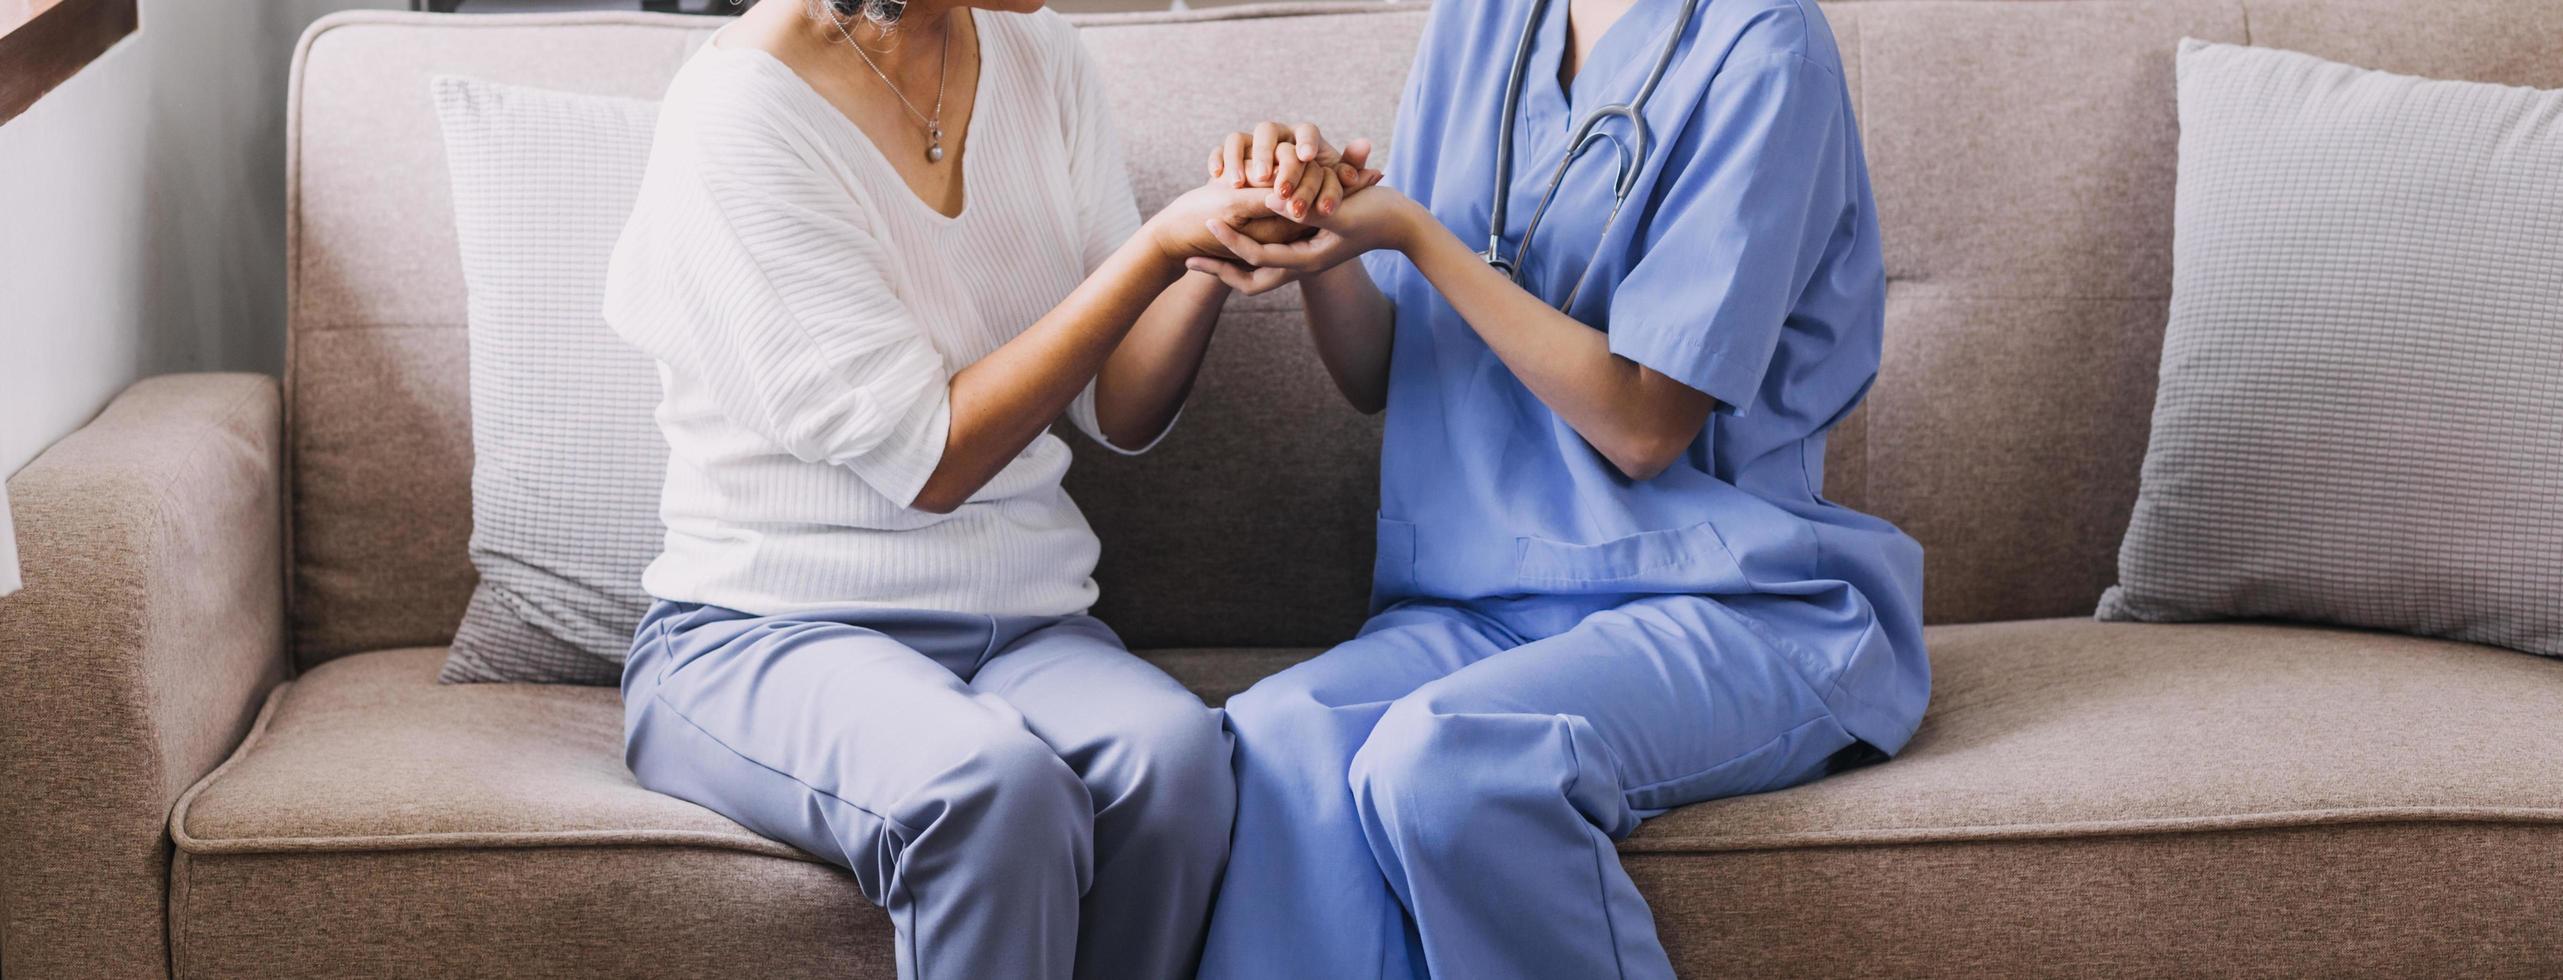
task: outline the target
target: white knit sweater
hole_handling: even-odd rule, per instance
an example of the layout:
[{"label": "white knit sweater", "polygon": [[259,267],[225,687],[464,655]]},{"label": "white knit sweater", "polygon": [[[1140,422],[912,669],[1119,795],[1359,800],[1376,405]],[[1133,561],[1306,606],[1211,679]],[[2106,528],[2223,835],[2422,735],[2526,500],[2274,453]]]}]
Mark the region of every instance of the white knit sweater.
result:
[{"label": "white knit sweater", "polygon": [[[657,418],[671,448],[661,507],[667,541],[643,580],[652,595],[769,615],[847,606],[1021,615],[1074,614],[1092,605],[1098,541],[1059,483],[1071,456],[1057,436],[1044,433],[964,505],[946,516],[908,508],[940,459],[949,426],[948,379],[1046,314],[1138,228],[1138,215],[1097,76],[1069,24],[1054,14],[977,13],[982,64],[963,165],[965,210],[947,218],[917,198],[866,135],[780,61],[754,48],[705,45],[669,88],[645,182],[610,268],[605,317],[619,333],[658,360],[665,394]],[[1099,442],[1091,386],[1067,415]]]}]

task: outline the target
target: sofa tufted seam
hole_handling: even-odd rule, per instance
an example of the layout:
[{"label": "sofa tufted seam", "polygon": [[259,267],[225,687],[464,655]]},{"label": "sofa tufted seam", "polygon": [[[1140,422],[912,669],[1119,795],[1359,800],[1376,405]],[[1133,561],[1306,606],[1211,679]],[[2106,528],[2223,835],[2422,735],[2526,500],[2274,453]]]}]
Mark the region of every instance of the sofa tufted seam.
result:
[{"label": "sofa tufted seam", "polygon": [[814,863],[827,863],[782,843],[713,831],[568,830],[493,832],[465,831],[319,837],[247,837],[214,839],[190,838],[184,853],[203,856],[396,852],[436,850],[523,850],[560,848],[641,847],[721,850]]},{"label": "sofa tufted seam", "polygon": [[1655,840],[1638,837],[1621,844],[1623,853],[1707,853],[1847,847],[2143,837],[2326,826],[2456,823],[2522,824],[2530,825],[2563,824],[2563,807],[2515,806],[2374,806],[2262,811],[2221,815],[2104,820],[1874,827],[1815,833],[1788,833],[1717,838],[1690,837]]},{"label": "sofa tufted seam", "polygon": [[[1641,835],[1619,843],[1623,854],[1679,854],[2139,837],[2334,826],[2410,824],[2563,824],[2563,807],[2488,807],[2392,806],[2263,811],[2225,815],[2109,820],[1871,827],[1829,832],[1653,839]],[[177,840],[182,853],[201,855],[392,852],[418,850],[527,849],[566,847],[676,847],[724,850],[809,862],[817,859],[780,843],[716,831],[599,831],[447,832],[327,837],[252,837],[209,839],[186,835]]]}]

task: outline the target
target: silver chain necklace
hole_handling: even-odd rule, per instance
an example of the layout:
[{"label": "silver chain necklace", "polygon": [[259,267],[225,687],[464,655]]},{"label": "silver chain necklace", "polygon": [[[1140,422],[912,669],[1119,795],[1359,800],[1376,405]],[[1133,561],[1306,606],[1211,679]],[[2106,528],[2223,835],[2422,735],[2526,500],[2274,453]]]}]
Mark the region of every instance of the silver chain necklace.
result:
[{"label": "silver chain necklace", "polygon": [[938,86],[933,112],[929,115],[919,111],[846,28],[843,20],[831,17],[830,22],[864,62],[892,93],[908,113],[924,130],[929,141],[926,156],[930,163],[940,163],[944,156],[940,119],[944,104],[945,87],[948,81],[949,51],[952,31],[947,24],[939,57]]}]

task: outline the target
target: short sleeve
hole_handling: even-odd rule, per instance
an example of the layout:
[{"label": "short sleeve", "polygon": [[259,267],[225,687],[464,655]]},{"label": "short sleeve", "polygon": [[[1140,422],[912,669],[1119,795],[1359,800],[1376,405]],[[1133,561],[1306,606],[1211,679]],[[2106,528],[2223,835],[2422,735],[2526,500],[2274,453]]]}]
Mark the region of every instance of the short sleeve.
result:
[{"label": "short sleeve", "polygon": [[1678,170],[1658,197],[1645,252],[1613,291],[1608,326],[1611,351],[1714,397],[1724,411],[1742,413],[1753,404],[1798,297],[1804,293],[1854,199],[1848,111],[1838,74],[1794,52],[1723,67],[1713,79],[1684,136],[1675,146]]},{"label": "short sleeve", "polygon": [[1182,409],[1178,408],[1176,416],[1159,432],[1146,443],[1136,446],[1122,446],[1112,441],[1101,429],[1096,405],[1097,391],[1096,382],[1090,381],[1083,391],[1073,400],[1066,412],[1070,422],[1095,443],[1117,454],[1131,456],[1143,454],[1153,449],[1167,437],[1181,420]]},{"label": "short sleeve", "polygon": [[673,100],[658,149],[609,273],[606,319],[672,374],[707,392],[728,419],[804,462],[846,467],[889,500],[910,504],[939,464],[950,424],[946,362],[888,282],[889,256],[856,202],[783,134],[790,130],[746,113],[692,112]]}]

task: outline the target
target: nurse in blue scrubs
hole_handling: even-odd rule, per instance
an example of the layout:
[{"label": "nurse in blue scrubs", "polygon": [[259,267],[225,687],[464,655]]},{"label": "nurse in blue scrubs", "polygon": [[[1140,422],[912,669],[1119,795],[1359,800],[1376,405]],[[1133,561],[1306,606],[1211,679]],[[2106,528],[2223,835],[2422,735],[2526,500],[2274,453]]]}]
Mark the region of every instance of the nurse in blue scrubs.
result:
[{"label": "nurse in blue scrubs", "polygon": [[[1244,290],[1301,282],[1316,343],[1338,387],[1357,409],[1387,412],[1372,618],[1356,638],[1229,701],[1240,793],[1234,843],[1201,974],[1207,978],[1665,978],[1673,975],[1650,913],[1613,849],[1644,820],[1686,803],[1786,788],[1898,751],[1918,727],[1929,685],[1920,621],[1922,549],[1889,523],[1823,497],[1826,434],[1863,398],[1879,366],[1885,285],[1875,209],[1836,44],[1813,0],[1705,0],[1686,21],[1681,0],[1570,0],[1532,16],[1531,0],[1437,3],[1408,84],[1386,184],[1301,206],[1292,179],[1363,162],[1359,143],[1339,153],[1306,127],[1251,140],[1231,179],[1279,180],[1273,203],[1322,231],[1304,242],[1268,247],[1215,227],[1243,263],[1194,261]],[[1526,250],[1522,230],[1588,110],[1638,94],[1670,36],[1668,67],[1640,111],[1654,139],[1614,220],[1611,148],[1578,157]],[[1507,80],[1526,24],[1529,41],[1505,187],[1495,175]],[[1518,282],[1481,255],[1496,195],[1510,196],[1498,253],[1521,264]]]}]

